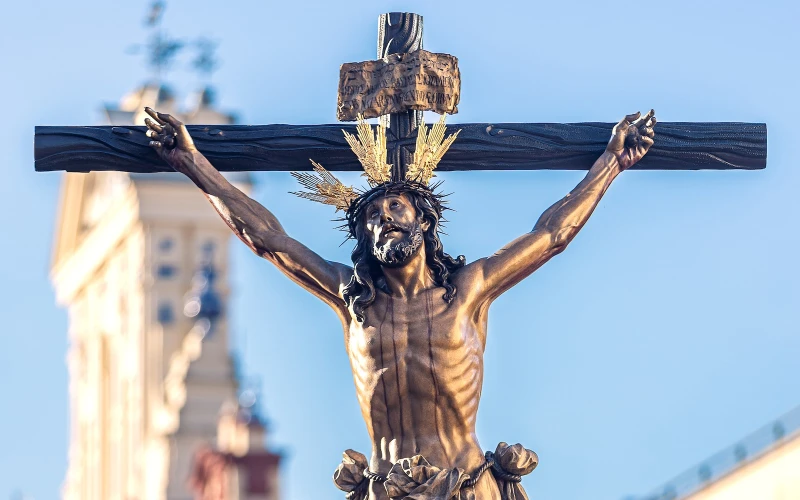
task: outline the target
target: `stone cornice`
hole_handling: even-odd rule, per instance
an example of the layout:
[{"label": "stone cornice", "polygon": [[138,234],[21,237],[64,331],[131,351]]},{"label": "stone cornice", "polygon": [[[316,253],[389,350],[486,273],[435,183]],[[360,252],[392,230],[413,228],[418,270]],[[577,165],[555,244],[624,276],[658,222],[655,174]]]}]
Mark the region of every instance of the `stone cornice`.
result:
[{"label": "stone cornice", "polygon": [[126,191],[124,198],[113,204],[109,211],[102,219],[83,239],[76,250],[72,254],[58,262],[51,270],[51,277],[56,293],[57,304],[68,305],[79,290],[84,287],[100,266],[106,262],[110,254],[131,231],[138,221],[139,217],[139,205],[135,189],[131,188]]}]

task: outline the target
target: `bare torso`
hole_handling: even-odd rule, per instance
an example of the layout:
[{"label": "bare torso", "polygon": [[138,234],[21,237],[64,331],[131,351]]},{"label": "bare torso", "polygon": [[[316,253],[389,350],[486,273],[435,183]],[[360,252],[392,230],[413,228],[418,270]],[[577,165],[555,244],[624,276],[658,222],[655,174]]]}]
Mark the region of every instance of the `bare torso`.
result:
[{"label": "bare torso", "polygon": [[[475,425],[483,378],[483,357],[486,335],[486,319],[469,304],[469,293],[461,293],[449,304],[442,299],[445,289],[434,287],[413,297],[399,298],[379,292],[375,302],[368,308],[364,323],[351,322],[346,337],[346,344],[362,413],[372,440],[371,470],[385,475],[398,459],[422,454],[432,465],[442,468],[458,467],[470,474],[485,461],[475,433]],[[486,474],[476,486],[477,499],[499,499],[499,491],[490,474]],[[386,493],[379,484],[372,484],[370,499],[386,499]]]}]

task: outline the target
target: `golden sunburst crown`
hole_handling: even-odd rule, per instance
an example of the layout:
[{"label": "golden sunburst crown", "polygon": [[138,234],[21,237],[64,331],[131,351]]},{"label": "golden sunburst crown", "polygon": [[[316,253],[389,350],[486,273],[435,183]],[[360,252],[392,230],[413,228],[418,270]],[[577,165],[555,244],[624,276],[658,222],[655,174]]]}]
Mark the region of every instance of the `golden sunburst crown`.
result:
[{"label": "golden sunburst crown", "polygon": [[[363,174],[372,189],[392,180],[392,165],[387,163],[386,127],[382,124],[377,126],[374,135],[371,127],[360,114],[355,135],[343,131],[346,140],[357,157],[363,168]],[[445,114],[429,130],[423,122],[419,128],[413,160],[407,169],[405,180],[423,185],[428,185],[438,164],[456,138],[460,130],[446,137]],[[292,192],[291,194],[313,201],[334,206],[338,210],[347,211],[359,196],[352,186],[346,186],[320,164],[311,159],[314,173],[292,172],[292,175],[309,191]]]}]

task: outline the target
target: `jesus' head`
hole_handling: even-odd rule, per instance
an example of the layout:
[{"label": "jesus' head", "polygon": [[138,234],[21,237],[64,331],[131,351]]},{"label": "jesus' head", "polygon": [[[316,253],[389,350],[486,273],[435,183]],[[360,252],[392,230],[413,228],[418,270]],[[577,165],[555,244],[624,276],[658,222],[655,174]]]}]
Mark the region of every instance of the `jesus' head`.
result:
[{"label": "jesus' head", "polygon": [[348,228],[352,237],[356,240],[356,246],[352,253],[354,272],[352,279],[342,293],[359,320],[363,320],[364,311],[375,299],[376,287],[388,293],[383,275],[383,268],[402,267],[417,255],[423,256],[436,285],[446,289],[442,299],[449,302],[456,296],[456,288],[450,281],[451,273],[465,264],[465,257],[453,258],[444,252],[439,235],[443,207],[440,196],[435,194],[428,186],[407,181],[386,183],[372,189],[361,195],[352,205],[347,214]]}]

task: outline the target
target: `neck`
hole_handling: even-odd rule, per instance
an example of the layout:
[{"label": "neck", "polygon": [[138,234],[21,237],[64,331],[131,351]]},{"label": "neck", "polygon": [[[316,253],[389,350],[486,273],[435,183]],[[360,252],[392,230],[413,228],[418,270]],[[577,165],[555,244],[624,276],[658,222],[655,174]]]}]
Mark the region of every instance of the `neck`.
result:
[{"label": "neck", "polygon": [[393,296],[398,296],[404,298],[413,297],[426,290],[433,288],[435,284],[428,267],[426,261],[424,244],[420,249],[405,265],[395,268],[382,267],[382,271],[387,285]]}]

